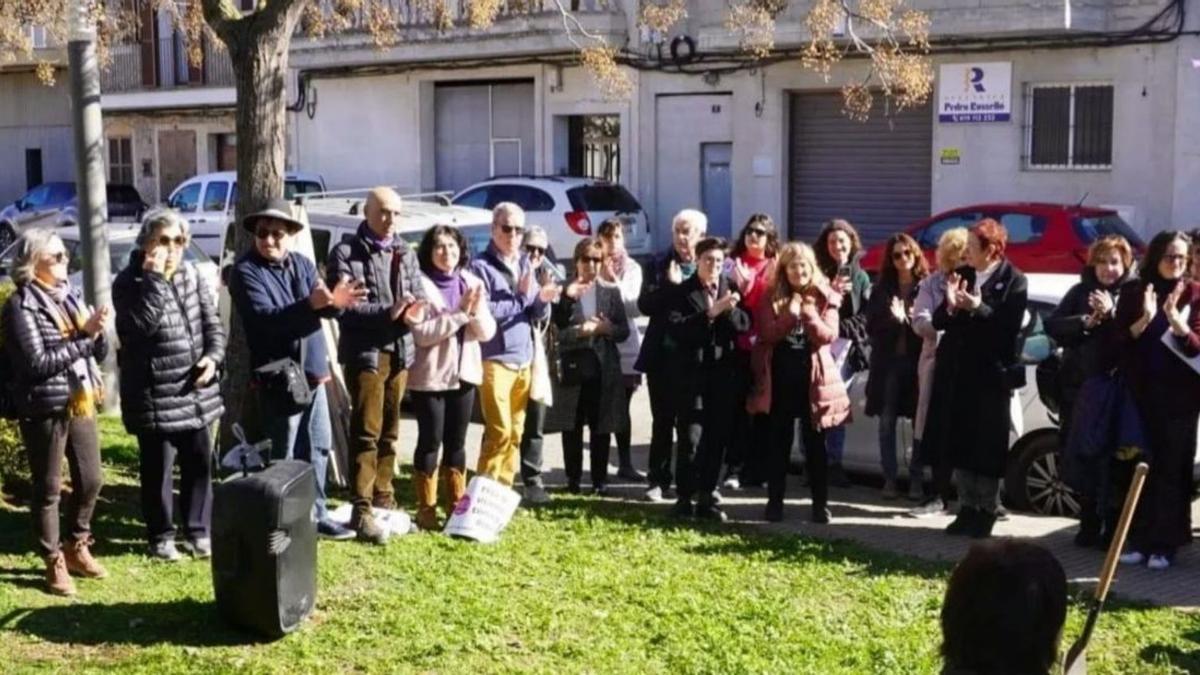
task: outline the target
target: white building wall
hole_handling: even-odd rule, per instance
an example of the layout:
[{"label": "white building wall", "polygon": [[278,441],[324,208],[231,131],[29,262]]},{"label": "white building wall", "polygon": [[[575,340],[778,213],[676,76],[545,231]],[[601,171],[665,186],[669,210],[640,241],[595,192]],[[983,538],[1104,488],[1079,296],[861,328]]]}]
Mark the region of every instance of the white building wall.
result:
[{"label": "white building wall", "polygon": [[65,71],[59,71],[56,85],[44,86],[33,73],[0,73],[0,205],[6,205],[23,195],[26,190],[25,150],[33,148],[41,148],[44,181],[73,181],[75,173],[72,146],[69,93],[67,88]]}]

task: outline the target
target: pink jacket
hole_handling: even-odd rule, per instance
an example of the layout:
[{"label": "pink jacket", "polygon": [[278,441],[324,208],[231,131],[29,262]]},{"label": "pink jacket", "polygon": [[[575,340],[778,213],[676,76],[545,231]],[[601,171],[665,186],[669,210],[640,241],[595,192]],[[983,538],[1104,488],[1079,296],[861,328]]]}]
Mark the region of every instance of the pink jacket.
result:
[{"label": "pink jacket", "polygon": [[[409,370],[407,388],[416,391],[447,391],[457,389],[461,382],[477,385],[481,383],[483,374],[480,342],[489,340],[496,332],[496,323],[489,310],[486,295],[480,302],[474,319],[457,308],[446,307],[441,293],[427,276],[422,273],[421,280],[428,303],[423,321],[409,324],[415,345],[414,361]],[[484,286],[479,278],[463,269],[462,274],[470,288]],[[466,329],[461,342],[456,335],[465,325]]]},{"label": "pink jacket", "polygon": [[751,355],[751,366],[754,384],[747,402],[747,410],[751,413],[767,413],[771,410],[772,372],[772,356],[774,348],[801,322],[812,348],[810,375],[807,383],[797,382],[795,386],[808,386],[813,422],[818,429],[828,429],[839,425],[848,419],[850,414],[850,400],[829,346],[838,337],[838,313],[841,301],[840,295],[827,287],[822,289],[817,310],[808,310],[798,319],[783,307],[781,313],[776,312],[777,301],[765,296],[759,304],[756,319],[758,338]]}]

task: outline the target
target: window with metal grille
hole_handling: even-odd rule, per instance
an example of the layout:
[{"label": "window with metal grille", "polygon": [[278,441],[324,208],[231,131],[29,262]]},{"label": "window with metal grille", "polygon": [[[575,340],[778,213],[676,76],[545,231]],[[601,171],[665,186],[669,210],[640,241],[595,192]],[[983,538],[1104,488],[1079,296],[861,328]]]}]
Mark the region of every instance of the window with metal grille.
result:
[{"label": "window with metal grille", "polygon": [[1044,169],[1109,169],[1112,163],[1113,103],[1113,85],[1095,84],[1027,84],[1026,95],[1025,158],[1027,168]]},{"label": "window with metal grille", "polygon": [[133,181],[133,166],[130,137],[112,137],[108,139],[109,161],[109,181],[113,183],[131,185]]}]

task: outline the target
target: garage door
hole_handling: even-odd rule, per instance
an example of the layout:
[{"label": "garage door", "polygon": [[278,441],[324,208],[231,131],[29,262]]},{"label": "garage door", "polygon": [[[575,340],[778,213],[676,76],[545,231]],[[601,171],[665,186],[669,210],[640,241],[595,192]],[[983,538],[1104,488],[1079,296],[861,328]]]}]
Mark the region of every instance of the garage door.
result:
[{"label": "garage door", "polygon": [[812,242],[826,220],[843,217],[855,225],[867,245],[881,241],[911,222],[929,216],[930,206],[932,138],[932,115],[928,106],[895,114],[888,119],[877,108],[868,122],[862,123],[850,120],[842,114],[841,94],[793,94],[791,100],[790,131],[790,220],[792,237]]},{"label": "garage door", "polygon": [[498,175],[531,174],[535,172],[534,161],[534,89],[531,81],[497,83],[439,84],[436,89],[435,104],[435,156],[437,189],[457,191],[479,181]]}]

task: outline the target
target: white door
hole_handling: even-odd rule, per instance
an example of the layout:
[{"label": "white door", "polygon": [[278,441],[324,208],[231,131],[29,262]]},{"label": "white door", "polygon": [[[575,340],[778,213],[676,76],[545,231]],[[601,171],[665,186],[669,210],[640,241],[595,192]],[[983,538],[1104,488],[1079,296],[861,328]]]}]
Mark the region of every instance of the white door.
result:
[{"label": "white door", "polygon": [[[663,249],[670,240],[670,218],[682,208],[704,209],[703,179],[702,174],[704,144],[730,144],[733,140],[732,113],[732,96],[728,94],[690,95],[661,95],[657,97],[655,111],[655,194],[653,205],[651,229],[657,249]],[[650,208],[651,204],[643,202],[643,206]]]}]

